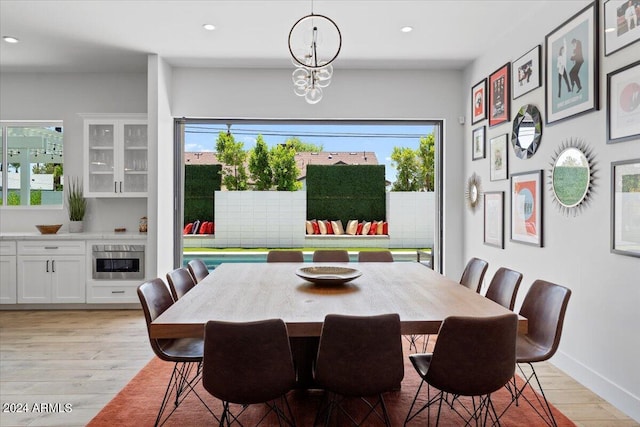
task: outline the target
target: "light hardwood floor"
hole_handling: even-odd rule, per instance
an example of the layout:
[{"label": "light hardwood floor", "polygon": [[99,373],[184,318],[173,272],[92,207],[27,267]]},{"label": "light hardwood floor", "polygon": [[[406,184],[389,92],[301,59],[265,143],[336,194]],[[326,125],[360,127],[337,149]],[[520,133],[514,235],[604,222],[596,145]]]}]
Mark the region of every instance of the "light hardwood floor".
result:
[{"label": "light hardwood floor", "polygon": [[[144,318],[140,310],[67,310],[61,311],[0,311],[0,399],[3,411],[8,404],[27,404],[32,411],[34,404],[44,403],[49,411],[42,412],[16,413],[0,412],[0,426],[83,426],[95,416],[100,410],[153,356],[148,342]],[[561,372],[551,364],[546,363],[537,368],[546,392],[552,403],[579,426],[592,427],[627,427],[640,425]],[[66,403],[71,405],[71,411],[64,412]]]}]

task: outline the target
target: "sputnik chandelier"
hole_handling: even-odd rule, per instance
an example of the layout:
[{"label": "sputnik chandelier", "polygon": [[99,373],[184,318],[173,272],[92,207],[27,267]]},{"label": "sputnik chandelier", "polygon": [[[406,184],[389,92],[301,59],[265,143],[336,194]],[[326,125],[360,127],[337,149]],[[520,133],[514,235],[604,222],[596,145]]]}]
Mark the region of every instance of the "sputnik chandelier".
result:
[{"label": "sputnik chandelier", "polygon": [[335,22],[326,16],[313,14],[313,3],[311,14],[302,17],[291,28],[288,39],[288,45],[293,64],[297,67],[292,74],[292,78],[294,85],[294,93],[299,96],[304,97],[308,104],[317,104],[323,97],[323,89],[330,84],[333,73],[332,63],[337,57],[340,51],[342,43],[341,33]]}]

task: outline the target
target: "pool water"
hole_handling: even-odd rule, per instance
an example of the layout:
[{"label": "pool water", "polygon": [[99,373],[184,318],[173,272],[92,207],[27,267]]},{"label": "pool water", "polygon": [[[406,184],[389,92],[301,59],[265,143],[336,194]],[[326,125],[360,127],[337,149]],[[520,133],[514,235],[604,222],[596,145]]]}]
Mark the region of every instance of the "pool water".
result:
[{"label": "pool water", "polygon": [[[202,259],[205,263],[210,271],[222,263],[259,263],[266,262],[267,252],[190,252],[183,254],[183,265],[185,266],[193,259]],[[416,252],[393,252],[394,261],[416,261]],[[303,252],[304,262],[312,262],[313,252]],[[349,252],[350,262],[358,262],[358,252]]]}]

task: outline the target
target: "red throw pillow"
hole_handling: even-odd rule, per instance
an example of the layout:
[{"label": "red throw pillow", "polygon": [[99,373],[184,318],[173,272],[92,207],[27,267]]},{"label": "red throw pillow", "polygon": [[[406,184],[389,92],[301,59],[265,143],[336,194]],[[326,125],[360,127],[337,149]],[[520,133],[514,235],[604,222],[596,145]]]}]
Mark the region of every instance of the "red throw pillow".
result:
[{"label": "red throw pillow", "polygon": [[183,230],[183,233],[184,235],[191,234],[193,227],[193,223],[190,223],[186,224]]},{"label": "red throw pillow", "polygon": [[370,229],[368,235],[375,235],[376,233],[377,227],[377,223],[376,221],[372,221]]},{"label": "red throw pillow", "polygon": [[324,221],[326,225],[327,230],[327,234],[334,234],[333,228],[331,222],[331,221],[326,220],[328,221]]},{"label": "red throw pillow", "polygon": [[361,223],[358,223],[356,231],[356,235],[361,235],[364,223],[360,222]]},{"label": "red throw pillow", "polygon": [[383,224],[383,233],[384,235],[388,235],[389,234],[388,231],[388,223],[385,221]]},{"label": "red throw pillow", "polygon": [[312,224],[313,229],[314,233],[312,234],[320,234],[319,226],[318,225],[316,221],[313,221]]}]

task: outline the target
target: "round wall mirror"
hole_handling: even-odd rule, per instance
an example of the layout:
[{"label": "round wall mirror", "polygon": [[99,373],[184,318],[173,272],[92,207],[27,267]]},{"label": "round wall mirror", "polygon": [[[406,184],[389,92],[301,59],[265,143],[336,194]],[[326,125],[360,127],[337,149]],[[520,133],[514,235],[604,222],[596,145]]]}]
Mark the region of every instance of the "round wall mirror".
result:
[{"label": "round wall mirror", "polygon": [[520,108],[514,120],[511,140],[516,156],[522,159],[527,159],[533,156],[536,152],[540,144],[542,133],[542,120],[540,112],[537,107],[531,104],[527,104]]},{"label": "round wall mirror", "polygon": [[471,177],[468,179],[465,194],[467,201],[468,207],[473,211],[479,206],[481,199],[481,195],[482,193],[480,177],[477,174],[473,173]]},{"label": "round wall mirror", "polygon": [[587,200],[592,186],[594,169],[593,160],[589,150],[582,143],[570,142],[562,145],[556,153],[552,162],[552,168],[550,176],[550,184],[554,199],[561,210],[567,213],[581,206]]}]

